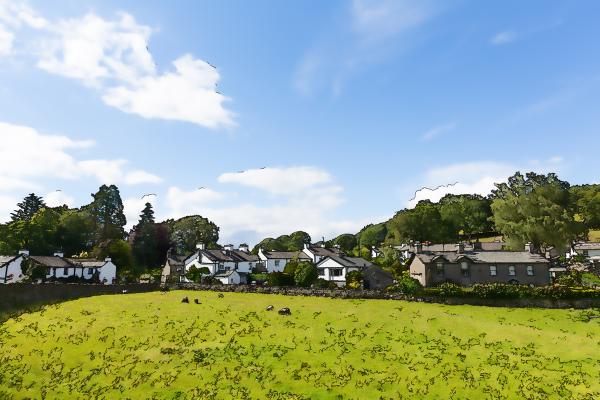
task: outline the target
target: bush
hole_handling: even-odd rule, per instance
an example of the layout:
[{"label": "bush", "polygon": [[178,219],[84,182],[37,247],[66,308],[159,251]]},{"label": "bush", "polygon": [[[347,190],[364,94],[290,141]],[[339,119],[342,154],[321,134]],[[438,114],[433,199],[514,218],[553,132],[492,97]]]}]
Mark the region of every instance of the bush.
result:
[{"label": "bush", "polygon": [[295,282],[294,283],[294,278],[286,273],[280,272],[274,272],[267,275],[267,282],[269,286],[293,286]]},{"label": "bush", "polygon": [[402,274],[396,285],[388,287],[386,290],[392,292],[404,294],[409,295],[413,295],[417,294],[421,292],[423,288],[419,281],[411,277],[409,271],[402,272]]},{"label": "bush", "polygon": [[338,287],[333,281],[329,281],[322,278],[318,278],[313,284],[315,288],[326,289],[337,289]]},{"label": "bush", "polygon": [[578,287],[582,286],[582,276],[581,272],[572,269],[569,273],[559,276],[556,280],[556,284],[571,287]]},{"label": "bush", "polygon": [[294,275],[295,284],[302,287],[310,287],[312,283],[316,281],[318,277],[318,272],[317,268],[314,264],[307,262],[299,262]]},{"label": "bush", "polygon": [[359,271],[350,271],[346,276],[346,287],[352,289],[357,289],[362,288],[363,278],[362,273]]},{"label": "bush", "polygon": [[443,297],[459,297],[465,294],[464,288],[457,284],[450,282],[446,282],[436,287],[439,295]]},{"label": "bush", "polygon": [[489,283],[487,284],[476,284],[472,286],[471,292],[475,297],[484,298],[510,298],[531,297],[532,290],[528,286],[502,283]]}]

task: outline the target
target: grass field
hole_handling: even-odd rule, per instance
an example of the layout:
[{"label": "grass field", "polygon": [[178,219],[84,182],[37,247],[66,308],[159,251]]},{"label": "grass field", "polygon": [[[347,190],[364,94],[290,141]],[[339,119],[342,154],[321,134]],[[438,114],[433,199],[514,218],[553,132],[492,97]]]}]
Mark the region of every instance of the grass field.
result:
[{"label": "grass field", "polygon": [[[345,300],[269,295],[225,293],[223,298],[212,292],[177,292],[92,297],[50,306],[39,312],[27,314],[0,324],[0,398],[167,398],[174,399],[197,398],[241,399],[340,398],[369,399],[389,398],[474,399],[596,399],[600,398],[600,318],[589,319],[591,311],[492,308],[465,306],[451,306],[378,300]],[[264,310],[268,304],[291,307],[291,317]],[[190,297],[190,305],[179,302],[186,295]],[[194,305],[193,298],[198,298],[202,304]]]}]

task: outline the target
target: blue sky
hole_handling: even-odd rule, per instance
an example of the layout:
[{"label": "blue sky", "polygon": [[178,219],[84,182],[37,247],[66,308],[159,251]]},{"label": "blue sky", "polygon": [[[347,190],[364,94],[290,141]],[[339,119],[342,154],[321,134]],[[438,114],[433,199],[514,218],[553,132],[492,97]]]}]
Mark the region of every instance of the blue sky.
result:
[{"label": "blue sky", "polygon": [[44,196],[51,205],[66,203],[75,207],[86,203],[101,183],[116,183],[121,190],[131,225],[146,201],[154,203],[159,219],[197,213],[208,217],[221,226],[222,241],[255,243],[258,239],[304,229],[315,238],[356,231],[369,222],[378,222],[423,198],[437,199],[447,192],[488,193],[492,186],[517,170],[554,171],[572,183],[597,182],[597,150],[599,146],[600,32],[600,3],[592,1],[477,2],[473,1],[252,1],[138,1],[86,1],[24,2],[0,0],[0,215],[5,221],[17,201],[32,190]]}]

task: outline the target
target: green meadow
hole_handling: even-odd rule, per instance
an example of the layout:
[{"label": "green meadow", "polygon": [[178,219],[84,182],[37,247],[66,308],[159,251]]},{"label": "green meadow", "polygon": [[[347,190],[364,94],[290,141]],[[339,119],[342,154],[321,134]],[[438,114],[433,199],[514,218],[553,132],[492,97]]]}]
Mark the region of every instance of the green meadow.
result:
[{"label": "green meadow", "polygon": [[[217,293],[174,291],[92,297],[44,307],[41,311],[23,314],[0,324],[0,399],[38,398],[57,399],[125,398],[190,399],[500,399],[600,399],[600,320],[598,311],[494,308],[466,306],[455,306],[379,300],[350,300],[270,295],[225,293],[221,299]],[[277,315],[279,307],[290,307],[292,316]],[[189,296],[190,304],[180,303],[184,296]],[[271,303],[276,311],[264,310]]]}]

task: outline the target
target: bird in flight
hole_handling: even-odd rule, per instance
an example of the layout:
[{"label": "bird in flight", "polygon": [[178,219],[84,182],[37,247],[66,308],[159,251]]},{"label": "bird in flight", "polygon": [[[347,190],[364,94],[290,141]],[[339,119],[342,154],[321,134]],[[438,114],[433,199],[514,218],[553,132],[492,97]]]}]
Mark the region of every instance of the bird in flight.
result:
[{"label": "bird in flight", "polygon": [[57,189],[57,190],[54,191],[56,192],[61,192],[62,190],[61,189]]},{"label": "bird in flight", "polygon": [[262,167],[259,169],[263,170],[267,168],[266,167]]},{"label": "bird in flight", "polygon": [[207,189],[203,186],[201,187],[199,187],[198,190]]},{"label": "bird in flight", "polygon": [[141,199],[144,199],[145,197],[156,196],[157,196],[156,194],[152,193],[148,194],[146,194],[141,197]]}]

